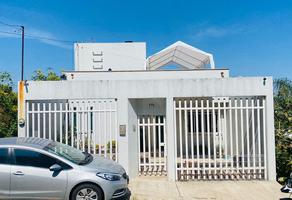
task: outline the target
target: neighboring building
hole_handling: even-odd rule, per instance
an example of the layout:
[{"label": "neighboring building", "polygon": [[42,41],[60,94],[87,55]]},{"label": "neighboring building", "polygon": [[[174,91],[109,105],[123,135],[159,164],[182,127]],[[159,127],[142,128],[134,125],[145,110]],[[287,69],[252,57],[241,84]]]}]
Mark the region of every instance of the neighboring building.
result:
[{"label": "neighboring building", "polygon": [[[139,175],[168,176],[169,180],[226,179],[253,179],[275,180],[275,161],[273,107],[273,90],[271,77],[229,77],[229,69],[216,69],[212,55],[181,42],[177,42],[157,53],[146,58],[146,43],[126,42],[128,43],[78,43],[74,45],[75,57],[75,70],[64,72],[66,80],[58,81],[27,81],[24,85],[24,96],[20,94],[19,105],[19,136],[48,138],[68,144],[83,150],[110,158],[122,164],[132,178]],[[175,64],[179,68],[172,68]]]}]

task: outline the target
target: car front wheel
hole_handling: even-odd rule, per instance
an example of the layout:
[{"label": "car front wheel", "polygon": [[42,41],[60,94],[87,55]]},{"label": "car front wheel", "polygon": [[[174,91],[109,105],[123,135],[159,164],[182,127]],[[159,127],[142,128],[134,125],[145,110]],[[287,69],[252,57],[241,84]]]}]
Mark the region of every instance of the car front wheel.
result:
[{"label": "car front wheel", "polygon": [[93,184],[84,184],[77,186],[72,193],[71,200],[103,200],[103,194],[100,188]]}]

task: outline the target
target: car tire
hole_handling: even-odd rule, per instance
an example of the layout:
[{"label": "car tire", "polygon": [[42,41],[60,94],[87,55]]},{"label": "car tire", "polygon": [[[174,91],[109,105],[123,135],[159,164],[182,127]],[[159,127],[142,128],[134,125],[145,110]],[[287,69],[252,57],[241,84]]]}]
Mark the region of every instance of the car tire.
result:
[{"label": "car tire", "polygon": [[[78,186],[73,190],[71,197],[71,200],[74,200],[81,199],[77,197],[83,197],[81,196],[87,197],[91,197],[91,199],[89,200],[103,200],[103,193],[101,189],[97,186],[93,184],[82,184]],[[86,199],[85,197],[84,199]]]}]

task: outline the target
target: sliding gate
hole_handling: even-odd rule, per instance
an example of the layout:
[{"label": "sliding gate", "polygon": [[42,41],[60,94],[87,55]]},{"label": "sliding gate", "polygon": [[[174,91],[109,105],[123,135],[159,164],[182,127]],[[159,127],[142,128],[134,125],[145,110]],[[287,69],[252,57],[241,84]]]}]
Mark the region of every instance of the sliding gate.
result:
[{"label": "sliding gate", "polygon": [[139,160],[139,175],[166,175],[166,155],[167,151],[166,146],[166,127],[165,116],[138,116],[138,138]]},{"label": "sliding gate", "polygon": [[219,98],[207,97],[202,98],[176,98],[174,101],[174,108],[176,137],[175,141],[176,155],[176,180],[207,179],[267,179],[266,136],[265,111],[265,97],[223,97]]},{"label": "sliding gate", "polygon": [[82,99],[80,100],[35,100],[26,102],[26,137],[36,137],[49,139],[73,146],[74,147],[83,151],[100,155],[117,161],[117,103],[115,99]]}]

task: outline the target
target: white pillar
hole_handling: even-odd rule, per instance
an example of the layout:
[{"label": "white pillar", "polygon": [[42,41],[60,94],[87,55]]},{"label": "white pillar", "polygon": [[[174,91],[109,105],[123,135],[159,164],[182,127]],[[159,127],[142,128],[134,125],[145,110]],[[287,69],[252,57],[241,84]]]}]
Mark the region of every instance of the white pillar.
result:
[{"label": "white pillar", "polygon": [[167,142],[167,167],[168,179],[172,181],[175,181],[175,172],[176,174],[175,167],[175,140],[174,121],[174,105],[173,98],[167,98],[166,101],[166,126]]},{"label": "white pillar", "polygon": [[273,80],[268,78],[266,84],[268,88],[269,86],[269,93],[266,97],[266,123],[266,127],[267,147],[267,170],[268,180],[276,180],[276,169],[275,150],[275,142],[274,123],[274,111],[273,92]]},{"label": "white pillar", "polygon": [[[118,163],[122,165],[128,174],[129,172],[129,150],[128,145],[129,147],[129,140],[128,142],[129,137],[128,136],[129,132],[128,121],[128,99],[126,98],[118,98],[117,103],[117,112],[118,118],[117,122],[118,130]],[[126,125],[126,135],[124,136],[120,136],[120,131],[119,129],[121,125]]]}]

